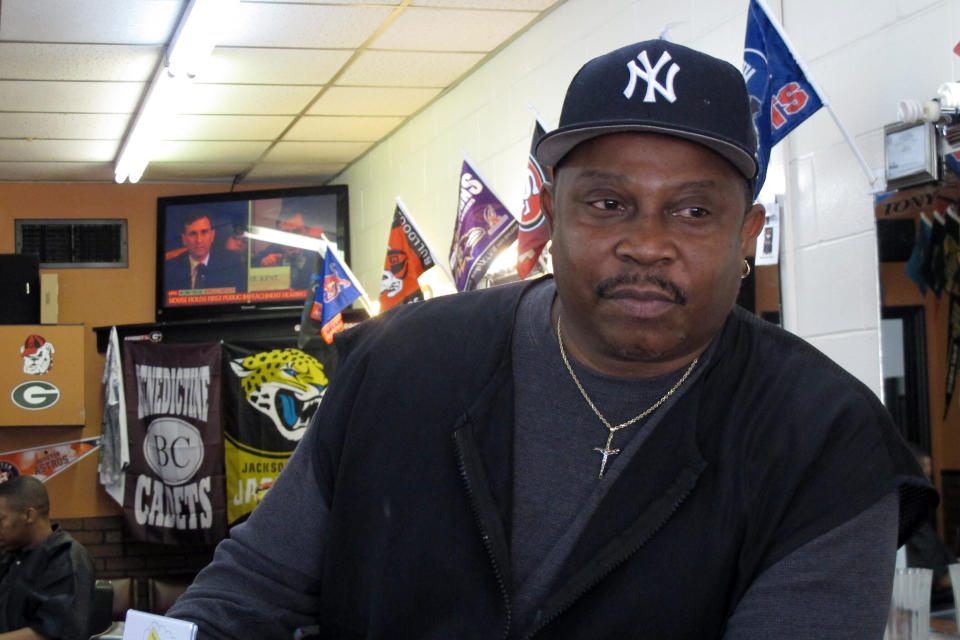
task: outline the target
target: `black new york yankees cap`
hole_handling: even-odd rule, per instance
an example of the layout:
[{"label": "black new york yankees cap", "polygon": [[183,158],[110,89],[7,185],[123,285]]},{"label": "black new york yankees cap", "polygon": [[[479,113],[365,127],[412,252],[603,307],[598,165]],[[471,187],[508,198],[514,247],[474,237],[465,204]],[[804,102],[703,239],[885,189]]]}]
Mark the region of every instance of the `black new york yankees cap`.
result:
[{"label": "black new york yankees cap", "polygon": [[685,138],[707,146],[730,161],[749,182],[754,180],[757,170],[756,151],[757,143],[748,93],[741,72],[728,62],[665,40],[649,40],[624,47],[589,61],[578,71],[568,88],[562,108],[559,127],[543,136],[536,147],[536,159],[544,166],[554,166],[578,144],[601,135],[623,132],[654,132]]}]

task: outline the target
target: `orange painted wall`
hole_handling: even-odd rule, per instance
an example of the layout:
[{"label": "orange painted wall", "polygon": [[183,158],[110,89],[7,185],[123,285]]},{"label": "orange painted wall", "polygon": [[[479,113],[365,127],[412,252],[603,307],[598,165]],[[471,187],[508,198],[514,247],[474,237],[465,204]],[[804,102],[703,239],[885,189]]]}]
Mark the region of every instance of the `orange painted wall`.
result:
[{"label": "orange painted wall", "polygon": [[[86,424],[82,429],[74,427],[0,427],[0,452],[98,435],[101,431],[103,354],[97,353],[94,327],[154,321],[155,252],[156,248],[156,198],[165,196],[229,191],[228,185],[169,184],[151,185],[20,183],[0,183],[0,253],[13,253],[15,249],[14,220],[28,218],[119,218],[127,220],[129,267],[113,269],[62,269],[41,271],[58,273],[59,279],[59,322],[83,324],[86,336],[84,365]],[[97,455],[91,455],[48,481],[54,518],[74,518],[118,514],[119,509],[100,487],[97,474]],[[0,354],[2,358],[19,357],[19,353]]]}]

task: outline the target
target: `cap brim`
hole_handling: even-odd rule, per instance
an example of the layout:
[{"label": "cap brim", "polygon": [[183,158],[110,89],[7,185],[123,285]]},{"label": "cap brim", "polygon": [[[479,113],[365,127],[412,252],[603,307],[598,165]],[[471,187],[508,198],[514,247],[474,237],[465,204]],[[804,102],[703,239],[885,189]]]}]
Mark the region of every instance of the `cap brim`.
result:
[{"label": "cap brim", "polygon": [[601,125],[590,127],[580,127],[564,131],[562,128],[546,134],[539,142],[536,148],[536,157],[541,166],[553,167],[576,146],[588,140],[605,135],[628,132],[653,132],[683,138],[706,146],[725,158],[748,180],[753,180],[757,173],[757,162],[753,156],[737,146],[719,139],[694,132],[654,125],[637,123],[632,124]]}]

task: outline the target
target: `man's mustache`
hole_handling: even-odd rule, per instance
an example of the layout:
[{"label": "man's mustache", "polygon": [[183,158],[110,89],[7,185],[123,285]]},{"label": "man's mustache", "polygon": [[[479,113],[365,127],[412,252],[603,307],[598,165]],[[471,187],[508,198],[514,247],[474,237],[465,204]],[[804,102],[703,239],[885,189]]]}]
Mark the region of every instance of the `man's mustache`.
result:
[{"label": "man's mustache", "polygon": [[596,286],[595,291],[598,296],[602,298],[607,297],[610,292],[623,285],[634,285],[644,283],[652,284],[668,294],[676,304],[687,304],[687,294],[679,285],[657,273],[623,273],[611,278],[602,281]]}]

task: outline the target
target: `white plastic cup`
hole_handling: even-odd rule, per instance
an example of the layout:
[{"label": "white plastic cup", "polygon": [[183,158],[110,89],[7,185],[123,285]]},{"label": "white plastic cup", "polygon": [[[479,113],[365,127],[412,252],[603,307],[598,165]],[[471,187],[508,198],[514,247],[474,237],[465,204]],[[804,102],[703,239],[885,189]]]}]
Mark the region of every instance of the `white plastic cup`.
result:
[{"label": "white plastic cup", "polygon": [[930,632],[930,604],[933,570],[918,568],[897,568],[895,572],[890,611],[886,631],[884,636],[885,640],[927,640]]},{"label": "white plastic cup", "polygon": [[[950,579],[952,585],[955,607],[955,612],[960,612],[960,563],[956,563],[948,565]],[[958,620],[960,620],[960,613],[955,613]]]}]

